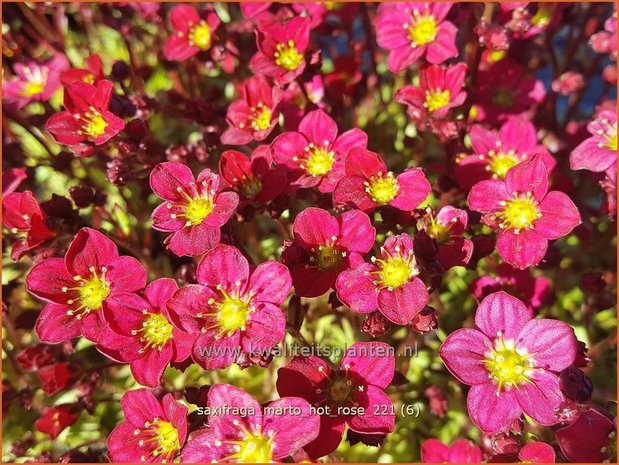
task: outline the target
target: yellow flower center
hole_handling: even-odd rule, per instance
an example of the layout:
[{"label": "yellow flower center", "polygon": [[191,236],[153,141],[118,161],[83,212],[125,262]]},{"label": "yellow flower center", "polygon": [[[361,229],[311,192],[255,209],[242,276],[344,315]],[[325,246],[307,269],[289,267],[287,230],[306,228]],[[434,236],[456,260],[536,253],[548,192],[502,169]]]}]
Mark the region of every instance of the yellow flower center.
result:
[{"label": "yellow flower center", "polygon": [[617,151],[617,122],[611,125],[609,120],[607,118],[603,118],[600,122],[604,127],[604,129],[599,129],[597,134],[603,136],[603,137],[607,143],[601,142],[597,144],[600,149],[605,147],[613,151]]},{"label": "yellow flower center", "polygon": [[331,11],[333,10],[337,10],[343,7],[344,5],[344,3],[340,2],[325,2],[324,4],[327,10]]},{"label": "yellow flower center", "polygon": [[188,37],[189,44],[197,47],[202,50],[206,50],[210,47],[211,39],[211,30],[209,26],[205,21],[201,21],[199,24],[191,28]]},{"label": "yellow flower center", "polygon": [[431,222],[427,229],[428,235],[434,239],[440,244],[444,244],[449,242],[450,237],[449,230],[449,226],[446,226],[438,222],[436,219],[432,218]]},{"label": "yellow flower center", "polygon": [[[141,448],[153,443],[157,446],[149,453],[154,457],[160,457],[163,463],[171,461],[174,457],[180,448],[180,443],[178,431],[170,422],[156,418],[151,422],[146,422],[144,432],[149,433],[151,437],[147,439],[141,439],[138,443]],[[134,434],[138,435],[142,432],[140,429],[135,429]],[[142,456],[142,460],[144,463],[148,457]]]},{"label": "yellow flower center", "polygon": [[369,194],[373,201],[381,205],[387,204],[397,196],[399,189],[398,181],[397,180],[392,172],[388,172],[385,177],[381,172],[376,176],[372,176],[369,182],[365,182],[365,191]]},{"label": "yellow flower center", "polygon": [[492,97],[492,101],[496,104],[502,107],[510,107],[514,102],[515,98],[513,93],[510,89],[504,88],[498,88]]},{"label": "yellow flower center", "polygon": [[516,194],[513,199],[500,202],[504,209],[497,216],[500,222],[499,225],[501,229],[514,229],[517,231],[532,227],[536,220],[541,217],[541,213],[538,209],[538,202],[533,199],[531,192],[524,195],[520,195]]},{"label": "yellow flower center", "polygon": [[293,40],[290,40],[286,43],[281,43],[276,45],[276,51],[274,55],[276,64],[288,71],[294,71],[299,67],[304,58],[302,54],[297,49]]},{"label": "yellow flower center", "polygon": [[516,387],[524,383],[531,382],[530,377],[534,368],[532,357],[535,354],[529,354],[522,350],[516,349],[512,341],[504,341],[500,332],[494,343],[494,347],[486,354],[483,363],[489,373],[491,378],[498,384],[498,394],[505,387]]},{"label": "yellow flower center", "polygon": [[329,142],[326,140],[322,147],[315,146],[312,142],[305,148],[306,156],[302,160],[295,156],[292,160],[299,162],[300,167],[306,170],[306,172],[312,176],[323,176],[330,172],[335,159],[335,153],[333,150],[329,150]]},{"label": "yellow flower center", "polygon": [[89,84],[93,84],[95,79],[93,75],[91,74],[87,74],[83,76],[82,80],[87,83]]},{"label": "yellow flower center", "polygon": [[610,137],[608,139],[608,143],[607,147],[612,150],[615,151],[617,151],[618,146],[617,145],[617,135],[616,128],[614,134]]},{"label": "yellow flower center", "polygon": [[486,169],[492,172],[495,178],[499,178],[504,179],[508,171],[513,167],[520,163],[520,161],[513,149],[506,152],[490,150],[488,154],[489,158],[487,167]]},{"label": "yellow flower center", "polygon": [[91,106],[91,112],[85,113],[83,117],[76,115],[76,118],[81,119],[83,123],[80,133],[86,135],[90,138],[93,139],[104,134],[108,124],[103,117],[101,113],[97,111]]},{"label": "yellow flower center", "polygon": [[214,308],[215,312],[203,313],[197,313],[198,318],[210,317],[216,320],[212,325],[201,328],[203,333],[215,328],[220,328],[216,338],[226,335],[230,336],[238,330],[245,331],[248,317],[252,310],[251,300],[253,295],[251,291],[245,296],[241,296],[240,288],[242,283],[237,280],[235,290],[230,294],[224,290],[222,285],[216,286],[221,295],[221,300],[217,301],[213,298],[209,299],[208,304]]},{"label": "yellow flower center", "polygon": [[506,55],[506,51],[502,50],[494,50],[489,53],[487,58],[489,62],[494,63],[495,63],[503,59]]},{"label": "yellow flower center", "polygon": [[370,272],[378,277],[374,282],[375,287],[380,290],[383,289],[393,290],[402,287],[412,278],[418,275],[419,271],[416,266],[416,262],[412,249],[406,255],[402,255],[399,245],[395,247],[396,254],[392,255],[383,249],[383,258],[379,259],[372,257],[371,261],[378,266],[378,270]]},{"label": "yellow flower center", "polygon": [[434,41],[438,33],[437,22],[433,16],[429,15],[421,15],[418,11],[414,11],[413,24],[409,26],[407,26],[409,37],[413,46],[420,46],[425,45]]},{"label": "yellow flower center", "polygon": [[225,443],[232,444],[238,447],[238,451],[222,460],[229,460],[240,463],[270,463],[272,460],[272,448],[271,444],[274,437],[267,439],[259,433],[255,434],[255,435],[244,428],[242,428],[246,434],[245,438],[239,441],[221,441]]},{"label": "yellow flower center", "polygon": [[205,197],[196,197],[189,200],[185,207],[185,217],[187,220],[187,222],[194,226],[201,224],[204,220],[212,211],[214,207],[212,202],[209,198]]},{"label": "yellow flower center", "polygon": [[141,354],[150,347],[155,347],[161,350],[172,336],[173,332],[173,327],[163,314],[148,313],[145,309],[146,318],[142,325],[142,329],[138,330],[132,330],[132,334],[136,334],[139,332],[144,332],[139,341],[146,343],[145,345],[140,351]]},{"label": "yellow flower center", "polygon": [[340,268],[339,267],[343,258],[343,254],[337,248],[332,245],[320,245],[316,257],[318,268],[322,271]]},{"label": "yellow flower center", "polygon": [[29,97],[40,94],[44,91],[45,86],[44,83],[36,81],[31,81],[24,85],[21,94],[25,97]]},{"label": "yellow flower center", "polygon": [[251,114],[249,118],[251,127],[256,131],[262,131],[267,129],[271,126],[272,113],[271,109],[267,106],[261,102],[256,105],[258,106],[250,108]]},{"label": "yellow flower center", "polygon": [[550,22],[552,18],[553,14],[555,10],[555,5],[548,5],[538,4],[538,9],[536,13],[531,19],[531,23],[539,27],[546,27]]},{"label": "yellow flower center", "polygon": [[431,92],[426,92],[426,99],[425,106],[431,113],[439,109],[444,107],[450,103],[450,97],[451,95],[449,90],[443,90],[437,89]]},{"label": "yellow flower center", "polygon": [[74,276],[73,279],[80,284],[75,287],[63,287],[61,292],[66,293],[72,291],[76,292],[78,297],[67,300],[69,306],[79,303],[78,308],[67,310],[67,315],[74,316],[79,320],[86,314],[101,308],[103,302],[107,297],[111,290],[110,284],[106,280],[105,275],[107,271],[106,267],[101,267],[100,274],[95,267],[90,267],[89,270],[91,274],[90,278],[85,278],[79,275]]}]

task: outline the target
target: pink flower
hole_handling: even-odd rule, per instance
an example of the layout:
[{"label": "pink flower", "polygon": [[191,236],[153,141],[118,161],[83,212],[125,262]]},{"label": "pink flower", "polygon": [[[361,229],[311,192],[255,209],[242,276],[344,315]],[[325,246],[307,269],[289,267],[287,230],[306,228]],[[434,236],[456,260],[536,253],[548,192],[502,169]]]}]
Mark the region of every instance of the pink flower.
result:
[{"label": "pink flower", "polygon": [[[320,414],[320,432],[314,441],[303,448],[313,460],[335,451],[341,441],[346,424],[353,431],[366,434],[385,434],[394,431],[395,418],[393,404],[384,390],[392,381],[395,369],[395,360],[393,348],[383,342],[357,342],[349,347],[342,358],[340,369],[332,370],[327,363],[315,356],[295,356],[288,365],[278,369],[277,389],[280,396],[300,396],[316,407],[322,408],[324,414]],[[350,409],[357,406],[357,410]]]},{"label": "pink flower", "polygon": [[170,61],[184,61],[202,51],[205,51],[211,48],[214,34],[221,21],[215,12],[210,12],[206,15],[206,19],[202,20],[200,16],[194,7],[186,4],[180,4],[175,6],[170,10],[169,17],[170,22],[175,32],[169,37],[164,46],[163,51],[166,59]]},{"label": "pink flower", "polygon": [[508,171],[505,180],[494,179],[479,182],[471,190],[468,197],[468,204],[471,209],[484,214],[482,221],[496,230],[498,234],[497,243],[497,250],[502,259],[516,268],[523,269],[537,264],[542,260],[547,250],[548,240],[554,240],[569,234],[580,222],[580,216],[577,208],[567,195],[559,191],[548,192],[548,172],[541,156],[537,155],[519,164]]},{"label": "pink flower", "polygon": [[532,441],[525,444],[525,445],[520,451],[517,458],[523,463],[555,463],[556,458],[554,450],[552,446],[543,442],[536,441]]},{"label": "pink flower", "polygon": [[467,399],[468,412],[473,422],[485,432],[496,432],[504,429],[521,416],[523,412],[542,425],[549,426],[558,423],[557,410],[564,400],[559,384],[558,373],[572,364],[576,358],[577,342],[572,328],[562,321],[546,319],[531,319],[530,313],[522,302],[502,291],[490,295],[481,302],[476,312],[475,321],[476,328],[461,328],[450,334],[439,350],[439,354],[449,371],[461,382],[471,386]]},{"label": "pink flower", "polygon": [[178,162],[163,162],[155,166],[150,175],[150,185],[155,194],[166,201],[152,212],[153,228],[160,231],[173,233],[166,239],[168,249],[178,256],[198,256],[213,248],[220,240],[220,229],[231,217],[239,202],[239,196],[233,192],[221,192],[219,188],[220,177],[207,169],[202,170],[196,179],[188,166]]},{"label": "pink flower", "polygon": [[41,432],[48,434],[52,440],[54,439],[65,429],[76,422],[80,415],[80,410],[74,405],[68,404],[64,404],[55,407],[51,407],[45,410],[42,416],[36,420],[34,424],[36,429]]},{"label": "pink flower", "polygon": [[19,109],[34,101],[47,101],[61,85],[60,76],[70,65],[65,55],[58,53],[45,62],[41,63],[30,61],[14,64],[13,68],[16,75],[2,86],[3,100],[14,105]]},{"label": "pink flower", "polygon": [[424,124],[427,118],[437,119],[446,117],[450,109],[463,104],[467,94],[462,90],[466,72],[466,66],[463,62],[452,66],[431,65],[421,68],[418,87],[409,85],[399,89],[395,95],[395,101],[407,105],[409,116],[415,121]]},{"label": "pink flower", "polygon": [[345,176],[338,184],[333,194],[333,200],[336,205],[343,205],[369,212],[380,206],[388,205],[404,211],[411,211],[418,207],[427,197],[431,191],[431,187],[422,170],[418,168],[409,168],[396,177],[393,172],[388,171],[386,164],[377,153],[361,148],[355,148],[347,155],[345,163]]},{"label": "pink flower", "polygon": [[129,362],[133,376],[140,384],[151,387],[158,387],[161,383],[163,372],[171,361],[182,362],[188,358],[195,338],[179,329],[174,321],[170,319],[166,306],[168,300],[178,289],[176,282],[169,278],[161,278],[152,282],[145,288],[144,299],[134,294],[119,293],[107,299],[104,311],[105,320],[107,324],[98,341],[97,347],[104,353],[115,360],[123,362]]},{"label": "pink flower", "polygon": [[109,110],[110,102],[113,90],[113,82],[102,80],[93,85],[78,80],[65,88],[64,103],[65,111],[56,113],[49,118],[45,126],[46,130],[51,133],[57,142],[68,145],[78,154],[87,154],[89,148],[93,145],[102,145],[121,131],[124,127],[124,121]]},{"label": "pink flower", "polygon": [[2,195],[4,196],[10,193],[15,191],[24,180],[28,178],[25,167],[21,167],[17,168],[10,168],[2,173]]},{"label": "pink flower", "polygon": [[229,367],[241,354],[255,355],[273,347],[284,339],[286,318],[280,307],[290,292],[291,278],[286,267],[271,259],[250,270],[248,262],[238,249],[227,245],[220,245],[204,255],[197,268],[196,277],[198,284],[185,286],[176,292],[168,303],[168,310],[185,331],[198,337],[194,344],[192,353],[194,361],[207,370]]},{"label": "pink flower", "polygon": [[435,217],[430,214],[430,219],[422,225],[428,235],[435,240],[438,246],[438,252],[435,258],[439,261],[443,270],[447,270],[452,267],[457,266],[463,266],[467,264],[472,256],[473,248],[473,244],[471,240],[463,237],[463,234],[466,229],[468,222],[468,216],[466,211],[449,206],[444,206]]},{"label": "pink flower", "polygon": [[548,172],[551,172],[555,165],[555,161],[546,148],[538,143],[537,135],[535,126],[524,117],[510,117],[501,127],[498,132],[487,129],[479,125],[472,126],[470,133],[471,144],[475,153],[459,158],[455,167],[455,175],[458,182],[463,189],[468,190],[475,184],[486,179],[504,179],[509,169],[534,155],[540,154]]},{"label": "pink flower", "polygon": [[504,58],[480,71],[478,79],[477,99],[473,109],[473,114],[478,121],[492,121],[505,118],[509,115],[517,115],[529,110],[537,104],[544,100],[546,93],[544,84],[533,77],[526,76],[524,67],[512,59]]},{"label": "pink flower", "polygon": [[615,7],[612,16],[607,19],[604,24],[604,30],[592,35],[590,38],[589,42],[594,51],[598,53],[610,54],[610,58],[614,61],[616,61],[617,47],[617,15]]},{"label": "pink flower", "polygon": [[264,140],[277,124],[279,115],[277,107],[283,96],[281,88],[271,86],[266,78],[262,76],[255,76],[246,81],[241,92],[241,99],[234,102],[228,107],[226,119],[230,127],[221,136],[221,143],[232,145],[241,145],[249,143],[253,140],[260,141]]},{"label": "pink flower", "polygon": [[585,84],[584,76],[580,73],[572,71],[567,71],[559,76],[559,77],[552,82],[552,90],[562,95],[569,95],[573,93],[577,92],[584,88]]},{"label": "pink flower", "polygon": [[64,258],[56,258],[46,259],[34,266],[26,278],[26,285],[29,292],[47,303],[38,318],[35,329],[42,342],[57,343],[82,335],[95,343],[103,326],[104,318],[101,310],[108,299],[119,293],[140,291],[146,285],[146,272],[138,260],[129,256],[119,256],[116,244],[101,233],[90,228],[82,228],[76,235],[70,245]]},{"label": "pink flower", "polygon": [[100,81],[105,79],[102,62],[100,56],[96,54],[92,54],[86,60],[86,69],[76,68],[69,69],[62,74],[61,79],[63,85],[67,86],[76,82],[85,82],[89,84],[95,84]]},{"label": "pink flower", "polygon": [[286,84],[292,81],[304,71],[306,64],[304,56],[309,40],[310,28],[310,20],[305,17],[295,17],[283,24],[278,23],[264,24],[257,27],[256,34],[258,51],[252,58],[250,62],[250,68],[254,74],[262,74],[273,79],[279,84]]},{"label": "pink flower", "polygon": [[255,17],[266,11],[274,2],[241,2],[239,5],[243,16],[250,19]]},{"label": "pink flower", "polygon": [[465,439],[457,439],[450,447],[435,439],[429,439],[424,441],[421,447],[421,461],[424,463],[482,463],[482,453],[480,448],[469,441]]},{"label": "pink flower", "polygon": [[310,412],[310,405],[303,399],[296,397],[281,398],[270,403],[263,409],[256,399],[241,389],[227,384],[216,384],[209,389],[207,407],[211,411],[208,415],[208,427],[193,432],[182,452],[181,461],[186,463],[235,462],[258,463],[283,462],[285,458],[299,451],[308,443],[316,438],[319,428],[319,415]]},{"label": "pink flower", "polygon": [[172,463],[183,445],[187,437],[187,407],[176,401],[171,393],[167,393],[160,402],[148,389],[137,389],[125,393],[120,402],[126,420],[118,425],[111,433],[108,439],[108,451],[110,462],[149,462]]},{"label": "pink flower", "polygon": [[314,297],[322,295],[334,286],[340,272],[364,262],[362,256],[374,246],[376,231],[365,213],[358,211],[349,211],[336,218],[323,209],[311,207],[305,209],[297,216],[293,225],[294,240],[286,245],[282,255],[282,260],[290,269],[293,284],[297,295],[305,297]]},{"label": "pink flower", "polygon": [[296,187],[305,188],[317,186],[320,191],[325,193],[332,192],[344,175],[344,161],[348,153],[354,148],[365,148],[367,144],[367,135],[356,127],[338,136],[338,128],[334,120],[321,110],[316,110],[307,114],[298,125],[298,132],[287,132],[278,136],[272,144],[273,153],[275,161],[292,172],[297,178],[292,185]]},{"label": "pink flower", "polygon": [[55,233],[46,226],[46,217],[41,208],[37,200],[30,190],[23,192],[12,192],[5,195],[2,200],[2,222],[12,235],[16,236],[17,240],[13,244],[11,252],[11,258],[17,261],[26,253],[36,248],[47,240],[55,236]]},{"label": "pink flower", "polygon": [[584,169],[595,172],[600,172],[605,171],[614,166],[617,160],[617,114],[613,111],[602,111],[596,119],[588,124],[587,129],[591,136],[578,145],[572,152],[570,156],[570,165],[571,169],[576,170]]},{"label": "pink flower", "polygon": [[420,272],[414,254],[413,241],[410,235],[405,233],[388,237],[381,248],[381,257],[372,257],[371,263],[364,263],[352,269],[342,272],[337,280],[336,285],[338,299],[355,312],[368,313],[378,309],[385,317],[395,324],[406,325],[424,308],[429,298],[427,289],[424,283],[418,276]]},{"label": "pink flower", "polygon": [[269,146],[261,145],[254,150],[250,158],[238,151],[230,150],[222,153],[219,164],[219,170],[223,179],[243,198],[257,202],[264,203],[271,201],[281,193],[287,185],[287,177],[284,171],[272,168],[272,152]]},{"label": "pink flower", "polygon": [[488,274],[479,277],[471,283],[469,290],[476,299],[480,301],[490,294],[500,290],[504,290],[525,303],[530,312],[533,317],[533,310],[541,307],[551,292],[551,284],[550,280],[544,277],[532,277],[530,270],[519,270],[507,264],[500,264],[496,269],[495,277]]},{"label": "pink flower", "polygon": [[445,20],[453,4],[448,2],[444,3],[434,2],[397,2],[381,4],[378,9],[376,24],[377,41],[380,46],[390,51],[387,63],[391,72],[398,73],[420,59],[423,54],[430,63],[439,64],[459,54],[454,41],[457,29],[453,24]]}]

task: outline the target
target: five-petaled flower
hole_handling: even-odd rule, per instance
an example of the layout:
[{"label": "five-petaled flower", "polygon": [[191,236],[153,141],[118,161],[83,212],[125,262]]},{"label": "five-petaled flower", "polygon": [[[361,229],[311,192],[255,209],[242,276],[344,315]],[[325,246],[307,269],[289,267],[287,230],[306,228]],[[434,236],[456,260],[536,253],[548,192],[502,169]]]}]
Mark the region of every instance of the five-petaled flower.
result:
[{"label": "five-petaled flower", "polygon": [[165,43],[163,51],[166,59],[170,61],[184,61],[202,51],[205,51],[211,48],[214,34],[221,21],[215,12],[208,12],[204,21],[194,7],[186,4],[175,5],[170,11],[169,19],[174,31]]},{"label": "five-petaled flower", "polygon": [[185,286],[176,292],[168,302],[167,307],[172,316],[186,332],[197,336],[192,352],[193,360],[206,369],[224,368],[232,364],[239,354],[259,355],[272,348],[284,338],[286,319],[280,307],[289,294],[291,287],[290,274],[285,266],[272,260],[265,262],[251,270],[247,260],[236,247],[221,244],[205,254],[197,267],[196,278],[198,284]]},{"label": "five-petaled flower", "polygon": [[[288,365],[278,369],[277,390],[281,396],[300,396],[316,407],[323,407],[325,414],[320,416],[320,432],[317,438],[304,448],[310,457],[316,459],[332,452],[339,446],[346,424],[353,431],[366,434],[385,434],[394,431],[395,417],[393,403],[384,391],[393,379],[395,368],[395,360],[393,348],[383,342],[357,342],[347,349],[340,363],[340,368],[333,370],[321,359],[315,356],[295,356]],[[363,407],[354,410],[350,407]]]},{"label": "five-petaled flower", "polygon": [[277,23],[271,23],[259,26],[256,31],[256,38],[258,50],[250,62],[250,68],[256,74],[262,74],[273,79],[279,84],[286,84],[292,81],[304,71],[306,64],[304,56],[309,40],[310,30],[310,19],[306,17],[295,17],[283,24]]},{"label": "five-petaled flower", "polygon": [[150,185],[155,194],[166,201],[152,212],[153,228],[160,231],[173,233],[166,239],[168,249],[178,256],[198,256],[211,249],[219,243],[221,234],[220,229],[230,218],[238,204],[239,198],[235,192],[220,192],[219,186],[220,178],[208,169],[201,171],[196,179],[188,166],[178,162],[164,162],[155,166],[150,175]]},{"label": "five-petaled flower", "polygon": [[26,278],[27,290],[47,303],[38,318],[35,328],[41,341],[53,343],[62,342],[81,335],[94,342],[98,339],[104,323],[103,307],[108,299],[119,293],[131,293],[143,289],[146,283],[146,272],[138,260],[129,256],[119,256],[116,244],[100,232],[89,228],[82,228],[76,235],[70,245],[64,258],[52,258],[44,260],[35,265]]},{"label": "five-petaled flower", "polygon": [[274,160],[279,164],[287,168],[296,178],[292,183],[292,187],[305,188],[316,186],[322,192],[332,192],[337,184],[345,174],[344,165],[347,154],[354,148],[366,148],[368,138],[364,132],[357,128],[349,130],[338,136],[338,130],[336,122],[322,110],[316,110],[307,114],[299,123],[298,132],[287,132],[280,135],[274,140],[272,145]]},{"label": "five-petaled flower", "polygon": [[540,424],[548,426],[560,422],[556,412],[565,399],[560,389],[557,373],[571,365],[576,358],[577,342],[572,328],[564,322],[547,319],[532,319],[529,311],[521,301],[502,291],[490,295],[481,302],[475,314],[475,328],[461,328],[451,333],[440,348],[439,354],[449,371],[460,381],[471,386],[467,399],[469,415],[475,424],[484,431],[493,432],[504,430],[524,412]]},{"label": "five-petaled flower", "polygon": [[302,211],[296,218],[293,226],[294,240],[286,244],[281,258],[290,269],[296,295],[307,297],[315,297],[323,294],[334,287],[337,277],[342,271],[363,263],[362,255],[368,252],[374,244],[376,232],[367,215],[360,211],[349,211],[336,218],[324,209],[311,207]]},{"label": "five-petaled flower", "polygon": [[164,371],[171,361],[182,362],[188,358],[195,338],[177,327],[176,323],[170,318],[166,306],[168,300],[178,289],[176,282],[169,278],[158,278],[146,287],[143,298],[135,294],[119,293],[107,299],[104,311],[106,326],[99,339],[97,346],[103,353],[116,360],[130,363],[131,371],[134,377],[140,384],[154,388],[160,385]]},{"label": "five-petaled flower", "polygon": [[350,151],[345,161],[345,175],[336,187],[333,194],[334,204],[345,205],[369,212],[378,207],[388,205],[404,211],[411,211],[418,207],[427,197],[431,191],[431,187],[422,170],[417,168],[410,168],[396,176],[389,170],[379,154],[368,150],[356,148]]},{"label": "five-petaled flower", "polygon": [[600,172],[605,171],[611,168],[616,164],[617,158],[617,116],[616,112],[610,111],[603,111],[593,121],[588,124],[587,129],[591,135],[575,148],[570,155],[570,165],[573,170],[577,170],[584,169],[595,172]]},{"label": "five-petaled flower", "polygon": [[502,259],[516,268],[522,269],[535,265],[542,260],[547,250],[548,240],[555,240],[568,234],[581,222],[578,210],[572,201],[565,193],[558,191],[548,191],[548,171],[540,155],[535,156],[517,165],[509,170],[504,180],[496,179],[482,181],[472,187],[468,197],[468,204],[471,209],[484,214],[482,221],[497,230],[498,236],[496,248]]},{"label": "five-petaled flower", "polygon": [[414,252],[413,240],[409,234],[403,234],[388,237],[380,249],[380,257],[372,257],[371,263],[363,263],[356,267],[341,273],[337,279],[336,286],[338,299],[357,313],[368,313],[377,310],[393,323],[401,325],[409,324],[414,317],[422,310],[427,303],[429,296],[426,286],[419,276],[420,272]]},{"label": "five-petaled flower", "polygon": [[381,4],[378,9],[378,15],[376,21],[377,42],[382,47],[390,51],[387,63],[390,70],[395,73],[400,72],[424,56],[430,63],[439,64],[459,54],[454,41],[457,29],[453,24],[445,19],[454,4],[449,2],[395,2]]},{"label": "five-petaled flower", "polygon": [[182,461],[188,463],[220,463],[224,462],[255,463],[283,462],[285,458],[295,453],[317,437],[320,422],[318,414],[310,412],[310,406],[306,400],[298,397],[286,397],[271,402],[264,410],[254,397],[239,388],[226,384],[215,384],[208,392],[207,408],[211,412],[208,417],[208,426],[192,433],[189,438],[181,456]]},{"label": "five-petaled flower", "polygon": [[111,462],[147,462],[172,463],[180,451],[187,437],[187,407],[175,400],[172,394],[167,393],[160,402],[149,390],[143,388],[126,392],[120,402],[126,420],[120,424],[113,430],[108,439],[108,452]]},{"label": "five-petaled flower", "polygon": [[436,241],[438,248],[436,258],[444,271],[455,266],[463,266],[467,264],[472,256],[473,248],[473,242],[469,239],[462,236],[467,227],[468,221],[468,216],[466,211],[449,206],[444,207],[434,216],[430,210],[428,219],[424,219],[421,225],[427,234]]},{"label": "five-petaled flower", "polygon": [[22,192],[12,192],[5,195],[2,200],[2,221],[12,235],[16,236],[17,240],[13,244],[11,254],[12,260],[18,260],[26,253],[34,249],[56,234],[46,226],[46,217],[41,208],[38,202],[30,190]]},{"label": "five-petaled flower", "polygon": [[59,143],[69,145],[78,154],[90,154],[89,149],[92,145],[102,145],[121,131],[124,127],[124,121],[109,110],[113,89],[113,83],[107,80],[101,80],[94,85],[81,81],[77,81],[65,87],[64,102],[65,111],[56,113],[48,119],[45,128],[54,138]]},{"label": "five-petaled flower", "polygon": [[264,76],[254,76],[246,81],[242,87],[241,98],[228,106],[226,119],[230,126],[221,136],[222,144],[241,145],[249,143],[253,140],[262,141],[268,136],[278,122],[279,113],[276,108],[283,97],[283,91],[278,87],[272,87]]}]

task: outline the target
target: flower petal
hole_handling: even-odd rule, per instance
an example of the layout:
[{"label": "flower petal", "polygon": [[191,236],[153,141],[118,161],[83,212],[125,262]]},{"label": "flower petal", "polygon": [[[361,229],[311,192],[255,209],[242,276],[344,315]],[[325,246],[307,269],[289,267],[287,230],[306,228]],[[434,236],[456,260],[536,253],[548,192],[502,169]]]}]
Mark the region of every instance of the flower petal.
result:
[{"label": "flower petal", "polygon": [[503,291],[499,291],[491,294],[484,298],[478,307],[475,316],[475,324],[487,337],[494,339],[500,331],[505,340],[515,340],[522,330],[531,318],[526,306],[518,299]]},{"label": "flower petal", "polygon": [[469,415],[474,424],[485,432],[497,432],[505,429],[515,420],[521,416],[522,410],[519,405],[516,397],[515,390],[503,391],[497,396],[497,386],[492,383],[485,383],[472,386],[469,391],[467,398],[467,404]]},{"label": "flower petal", "polygon": [[484,366],[483,361],[486,353],[492,345],[491,342],[485,334],[475,329],[469,328],[461,328],[450,334],[440,347],[439,354],[445,365],[452,374],[461,382],[465,384],[472,385],[482,384],[488,382],[488,372]]},{"label": "flower petal", "polygon": [[577,341],[573,329],[567,324],[561,321],[548,319],[531,319],[524,327],[521,331],[517,339],[517,346],[522,347],[527,349],[528,353],[535,354],[533,358],[536,367],[542,368],[558,372],[562,371],[574,363],[577,353]]},{"label": "flower petal", "polygon": [[342,358],[341,362],[341,366],[358,375],[367,383],[384,389],[390,384],[393,379],[395,368],[395,360],[393,348],[387,344],[382,342],[357,342],[350,346]]},{"label": "flower petal", "polygon": [[[285,412],[278,414],[268,414],[264,417],[262,430],[267,437],[275,436],[272,443],[273,460],[280,460],[295,453],[308,443],[314,440],[318,435],[320,428],[320,419],[319,415],[310,413],[310,405],[306,400],[296,397],[287,397],[273,402],[268,405],[272,412]],[[298,409],[302,413],[292,415],[289,413],[290,409]]]},{"label": "flower petal", "polygon": [[571,199],[565,193],[558,191],[550,191],[539,205],[539,210],[542,216],[535,221],[534,227],[536,233],[547,239],[557,239],[567,235],[577,226],[581,223],[579,211]]},{"label": "flower petal", "polygon": [[247,282],[249,275],[249,264],[247,260],[236,247],[221,244],[216,247],[204,255],[197,268],[196,277],[198,283],[215,288],[220,285],[225,289],[231,289],[236,287],[236,282],[239,281],[243,284]]}]

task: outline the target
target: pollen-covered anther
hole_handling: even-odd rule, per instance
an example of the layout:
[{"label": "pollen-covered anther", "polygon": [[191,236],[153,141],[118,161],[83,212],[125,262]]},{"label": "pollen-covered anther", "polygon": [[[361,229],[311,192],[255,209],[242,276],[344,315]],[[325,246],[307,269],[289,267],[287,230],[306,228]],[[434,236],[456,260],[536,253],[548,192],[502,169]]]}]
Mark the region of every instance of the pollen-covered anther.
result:
[{"label": "pollen-covered anther", "polygon": [[503,210],[496,214],[496,218],[499,223],[499,228],[507,230],[513,230],[517,234],[524,229],[532,229],[536,221],[541,218],[542,214],[538,207],[539,203],[534,199],[532,191],[525,194],[520,194],[514,193],[512,199],[499,202]]}]

